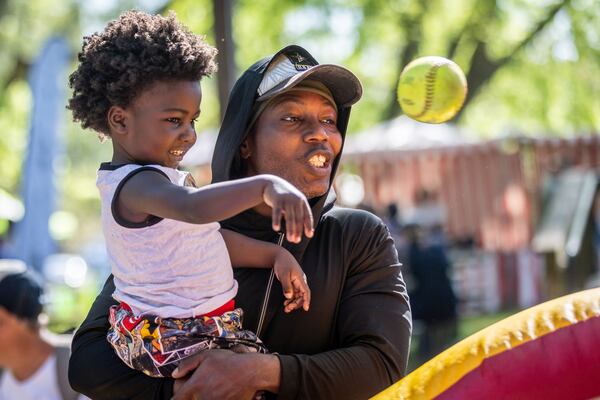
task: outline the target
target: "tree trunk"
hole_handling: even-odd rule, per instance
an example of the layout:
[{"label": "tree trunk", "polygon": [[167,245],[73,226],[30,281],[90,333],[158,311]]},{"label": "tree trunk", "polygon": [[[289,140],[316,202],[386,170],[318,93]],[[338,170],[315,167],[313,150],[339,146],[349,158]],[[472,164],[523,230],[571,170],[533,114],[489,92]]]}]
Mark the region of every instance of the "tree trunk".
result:
[{"label": "tree trunk", "polygon": [[397,71],[395,75],[397,77],[389,93],[388,103],[382,114],[382,119],[387,120],[391,119],[401,114],[401,109],[397,97],[397,89],[399,82],[401,73],[406,64],[414,59],[419,49],[419,42],[421,37],[422,13],[416,18],[408,20],[400,21],[402,25],[407,27],[406,29],[409,34],[410,40],[398,54]]},{"label": "tree trunk", "polygon": [[213,0],[214,25],[216,45],[218,50],[218,54],[217,58],[219,66],[217,74],[221,121],[224,117],[229,95],[235,81],[236,75],[236,68],[234,55],[235,47],[232,35],[232,6],[233,0]]}]

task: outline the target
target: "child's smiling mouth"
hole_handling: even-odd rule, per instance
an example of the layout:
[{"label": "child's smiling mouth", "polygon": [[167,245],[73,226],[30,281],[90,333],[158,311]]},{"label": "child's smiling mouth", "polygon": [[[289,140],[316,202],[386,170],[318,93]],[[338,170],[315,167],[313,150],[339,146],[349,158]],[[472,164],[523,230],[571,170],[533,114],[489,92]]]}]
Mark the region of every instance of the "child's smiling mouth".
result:
[{"label": "child's smiling mouth", "polygon": [[169,153],[170,154],[177,157],[181,157],[185,154],[185,150],[170,150]]}]

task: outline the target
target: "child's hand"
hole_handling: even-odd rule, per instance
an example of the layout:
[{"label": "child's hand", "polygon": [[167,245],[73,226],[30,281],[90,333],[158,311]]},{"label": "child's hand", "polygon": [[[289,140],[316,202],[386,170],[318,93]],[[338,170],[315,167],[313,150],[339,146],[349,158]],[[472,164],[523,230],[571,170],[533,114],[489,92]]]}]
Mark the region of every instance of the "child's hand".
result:
[{"label": "child's hand", "polygon": [[284,304],[284,311],[288,313],[296,309],[302,308],[306,311],[309,311],[311,293],[307,283],[305,274],[296,260],[288,251],[280,247],[274,257],[273,268],[276,276],[282,286],[285,299]]},{"label": "child's hand", "polygon": [[263,192],[263,199],[266,204],[272,208],[272,226],[275,231],[279,231],[281,227],[281,218],[284,217],[286,222],[286,236],[288,241],[298,244],[301,240],[303,230],[307,237],[313,237],[313,224],[312,213],[306,197],[297,189],[293,185],[278,177],[269,175],[267,179],[267,183]]}]

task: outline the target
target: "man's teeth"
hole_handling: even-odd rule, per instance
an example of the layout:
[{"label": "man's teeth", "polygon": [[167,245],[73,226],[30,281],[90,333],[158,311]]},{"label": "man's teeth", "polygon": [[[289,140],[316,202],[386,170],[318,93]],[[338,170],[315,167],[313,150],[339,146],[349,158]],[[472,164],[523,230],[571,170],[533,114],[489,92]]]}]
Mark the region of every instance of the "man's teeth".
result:
[{"label": "man's teeth", "polygon": [[308,160],[311,165],[320,168],[324,166],[326,162],[326,157],[323,155],[315,155]]},{"label": "man's teeth", "polygon": [[170,152],[170,153],[176,156],[180,156],[184,154],[183,150],[173,150],[171,151]]}]

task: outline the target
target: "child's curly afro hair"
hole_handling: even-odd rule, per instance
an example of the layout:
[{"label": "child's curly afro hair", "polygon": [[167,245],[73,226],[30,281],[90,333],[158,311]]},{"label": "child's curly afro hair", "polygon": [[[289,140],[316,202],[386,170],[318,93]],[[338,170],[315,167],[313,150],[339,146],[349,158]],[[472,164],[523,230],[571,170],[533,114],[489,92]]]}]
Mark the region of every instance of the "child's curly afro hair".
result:
[{"label": "child's curly afro hair", "polygon": [[79,66],[70,76],[69,84],[73,91],[73,95],[66,107],[72,111],[74,121],[79,121],[83,128],[91,128],[101,135],[110,135],[106,117],[109,109],[113,105],[127,107],[135,97],[151,84],[160,80],[185,80],[196,81],[213,73],[216,69],[215,57],[217,50],[204,41],[203,37],[193,34],[176,20],[174,12],[167,17],[152,15],[138,11],[127,11],[116,20],[109,23],[103,32],[84,37],[82,49],[78,56]]}]

